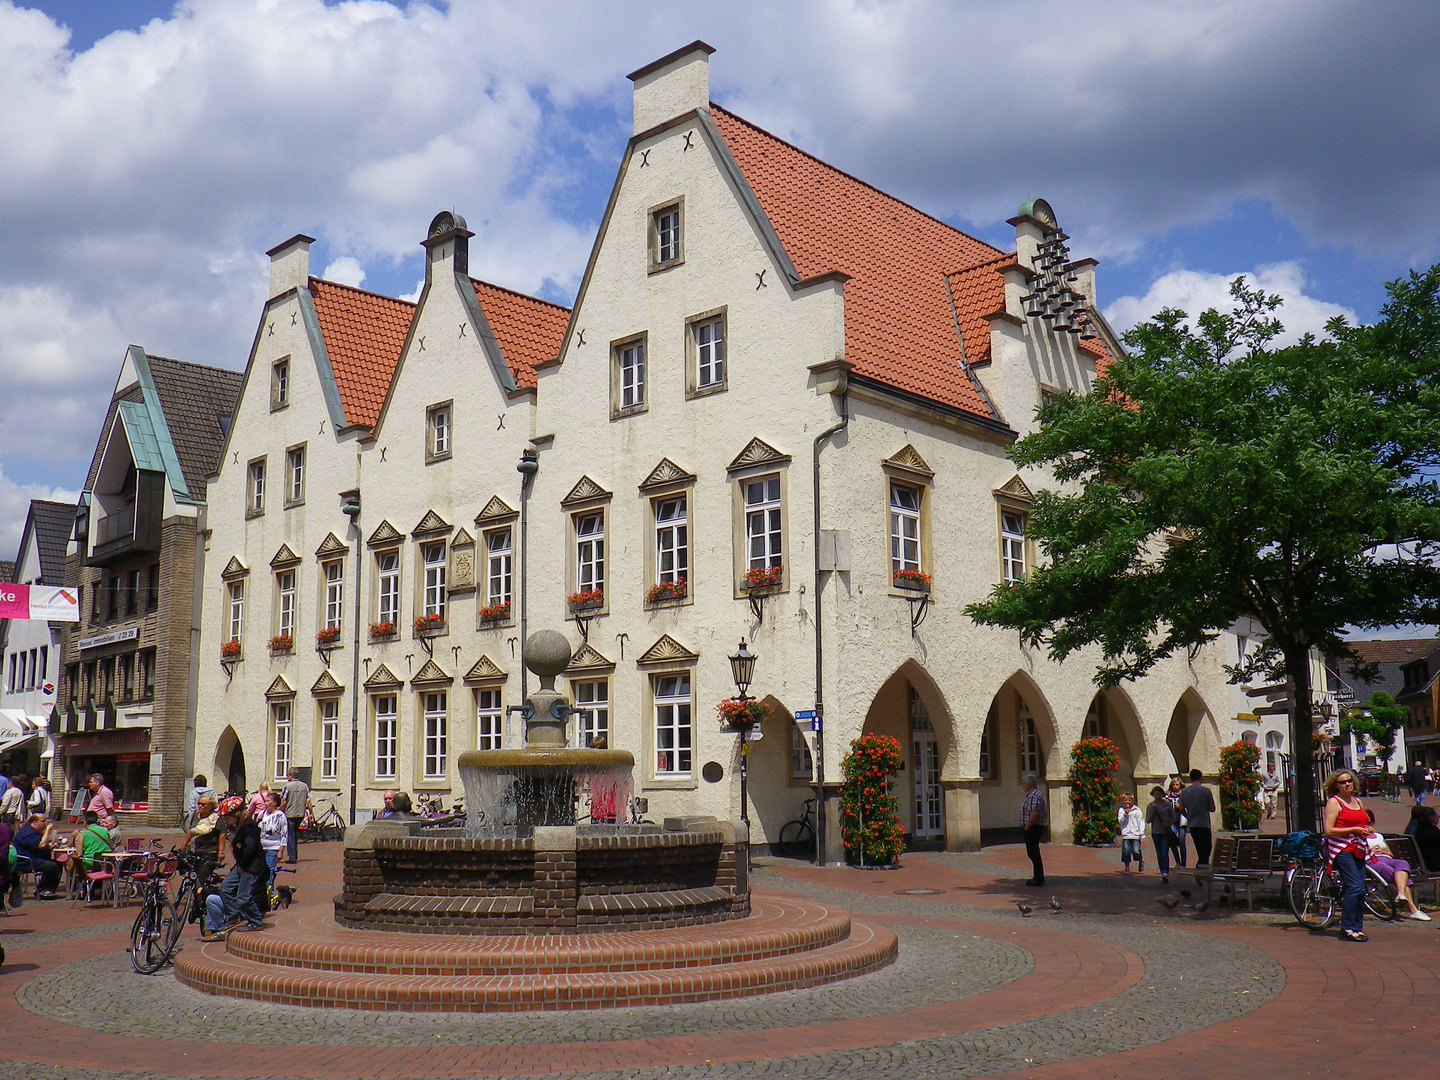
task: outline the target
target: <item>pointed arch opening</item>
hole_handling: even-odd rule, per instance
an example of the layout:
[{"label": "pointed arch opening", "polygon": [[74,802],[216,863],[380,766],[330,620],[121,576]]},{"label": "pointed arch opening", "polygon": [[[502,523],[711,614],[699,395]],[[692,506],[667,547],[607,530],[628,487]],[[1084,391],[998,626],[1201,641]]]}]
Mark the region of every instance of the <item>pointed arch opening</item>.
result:
[{"label": "pointed arch opening", "polygon": [[1020,842],[1023,838],[1018,822],[1018,810],[1022,797],[1020,776],[1034,772],[1040,779],[1064,777],[1065,765],[1057,741],[1053,710],[1037,684],[1027,673],[1019,670],[1006,680],[992,698],[979,748],[978,773],[981,779],[979,794],[980,837],[982,845]]},{"label": "pointed arch opening", "polygon": [[906,661],[878,690],[867,713],[862,732],[889,735],[900,743],[906,769],[894,780],[898,787],[901,821],[906,830],[908,847],[920,849],[944,848],[946,823],[941,776],[945,762],[956,746],[953,717],[947,701],[931,675],[914,659]]},{"label": "pointed arch opening", "polygon": [[227,725],[217,741],[212,774],[212,785],[221,788],[228,793],[241,794],[247,792],[247,778],[243,746],[233,727]]},{"label": "pointed arch opening", "polygon": [[1123,688],[1117,687],[1097,691],[1089,705],[1082,730],[1085,737],[1098,736],[1106,738],[1116,745],[1119,762],[1116,779],[1122,792],[1137,793],[1137,776],[1149,775],[1144,735],[1133,702]]},{"label": "pointed arch opening", "polygon": [[[747,769],[753,843],[776,845],[783,825],[800,816],[805,799],[813,797],[813,761],[805,734],[798,730],[791,710],[774,696],[762,698],[769,711],[761,728],[763,738],[750,744]],[[732,784],[734,805],[738,806],[739,790],[738,753],[727,778]]]},{"label": "pointed arch opening", "polygon": [[1210,711],[1198,693],[1192,687],[1182,694],[1173,709],[1166,736],[1166,772],[1170,774],[1184,774],[1194,769],[1199,769],[1212,779],[1217,771],[1220,740],[1218,728]]}]

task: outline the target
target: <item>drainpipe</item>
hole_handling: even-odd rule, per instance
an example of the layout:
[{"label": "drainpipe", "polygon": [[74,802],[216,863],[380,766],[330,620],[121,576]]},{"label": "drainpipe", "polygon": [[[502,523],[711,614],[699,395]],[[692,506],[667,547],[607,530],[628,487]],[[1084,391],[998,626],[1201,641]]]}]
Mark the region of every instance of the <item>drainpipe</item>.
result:
[{"label": "drainpipe", "polygon": [[534,478],[538,471],[538,460],[536,448],[526,446],[516,470],[522,475],[519,522],[520,536],[519,550],[520,560],[519,591],[519,625],[522,657],[521,668],[521,701],[528,700],[528,674],[523,659],[524,646],[527,639],[528,618],[528,501]]},{"label": "drainpipe", "polygon": [[360,526],[361,503],[359,488],[341,494],[341,510],[348,517],[355,534],[355,580],[353,593],[354,621],[351,688],[352,694],[349,812],[349,825],[356,824],[356,808],[358,784],[359,706],[361,623],[362,613],[363,533]]},{"label": "drainpipe", "polygon": [[820,476],[820,456],[822,445],[837,433],[846,429],[849,422],[848,389],[840,392],[841,420],[815,437],[812,444],[813,494],[813,550],[815,562],[813,607],[815,627],[815,713],[821,729],[816,732],[814,760],[815,791],[817,812],[816,833],[816,866],[823,866],[825,858],[826,820],[824,796],[824,757],[823,748],[824,730],[823,693],[823,625],[822,618],[823,572],[820,568],[820,515],[821,499]]}]

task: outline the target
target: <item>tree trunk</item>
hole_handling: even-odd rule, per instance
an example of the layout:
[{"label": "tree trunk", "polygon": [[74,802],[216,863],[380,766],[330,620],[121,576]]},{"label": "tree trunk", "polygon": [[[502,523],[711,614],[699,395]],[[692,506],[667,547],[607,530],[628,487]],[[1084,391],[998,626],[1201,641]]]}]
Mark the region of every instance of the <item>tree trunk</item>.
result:
[{"label": "tree trunk", "polygon": [[1294,780],[1290,794],[1294,815],[1294,829],[1318,832],[1314,739],[1313,708],[1309,666],[1309,648],[1303,645],[1285,646],[1283,651],[1292,692],[1290,714],[1292,761]]}]

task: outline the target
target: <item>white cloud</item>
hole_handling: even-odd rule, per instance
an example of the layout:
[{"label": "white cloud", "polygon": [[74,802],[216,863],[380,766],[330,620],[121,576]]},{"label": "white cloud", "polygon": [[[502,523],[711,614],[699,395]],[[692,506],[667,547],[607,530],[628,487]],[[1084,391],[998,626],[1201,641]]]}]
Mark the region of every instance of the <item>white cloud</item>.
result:
[{"label": "white cloud", "polygon": [[358,260],[352,256],[345,256],[331,261],[322,272],[321,276],[328,280],[360,288],[366,276],[365,271]]},{"label": "white cloud", "polygon": [[1290,261],[1262,267],[1253,271],[1217,274],[1186,270],[1172,271],[1157,279],[1143,297],[1128,296],[1119,298],[1105,309],[1105,317],[1117,331],[1123,332],[1166,308],[1182,310],[1193,320],[1207,308],[1229,313],[1235,304],[1229,293],[1231,281],[1244,276],[1248,286],[1281,296],[1284,302],[1275,314],[1284,326],[1284,332],[1275,341],[1276,345],[1292,344],[1307,332],[1323,337],[1325,323],[1339,314],[1354,324],[1356,317],[1354,310],[1307,295],[1307,281],[1300,263]]},{"label": "white cloud", "polygon": [[5,475],[3,465],[0,465],[0,559],[12,560],[16,558],[31,499],[39,499],[71,503],[78,501],[80,492],[30,484],[16,484]]}]

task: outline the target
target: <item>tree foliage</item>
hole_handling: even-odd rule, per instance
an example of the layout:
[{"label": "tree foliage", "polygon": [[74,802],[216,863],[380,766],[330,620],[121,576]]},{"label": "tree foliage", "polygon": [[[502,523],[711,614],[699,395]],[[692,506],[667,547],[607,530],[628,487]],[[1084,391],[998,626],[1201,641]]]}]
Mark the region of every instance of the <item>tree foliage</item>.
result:
[{"label": "tree foliage", "polygon": [[[978,622],[1017,629],[1028,644],[1045,646],[1056,660],[1093,645],[1104,655],[1096,680],[1103,686],[1142,676],[1164,657],[1196,649],[1245,615],[1264,626],[1269,647],[1231,675],[1238,681],[1267,666],[1293,680],[1296,732],[1311,730],[1308,650],[1346,657],[1343,627],[1435,621],[1440,605],[1440,492],[1431,478],[1440,456],[1440,267],[1388,285],[1389,299],[1378,322],[1364,327],[1333,319],[1323,341],[1308,335],[1289,347],[1276,347],[1278,298],[1232,283],[1233,312],[1206,311],[1191,325],[1183,312],[1168,309],[1124,335],[1128,351],[1100,374],[1091,393],[1050,396],[1039,413],[1039,430],[1010,448],[1017,465],[1049,468],[1062,486],[1037,493],[1029,529],[1044,555],[1041,566],[1024,582],[1002,586],[966,611]],[[1314,803],[1310,739],[1295,738],[1300,807]]]},{"label": "tree foliage", "polygon": [[1384,691],[1377,691],[1371,695],[1368,705],[1368,716],[1363,710],[1354,710],[1341,722],[1342,733],[1363,735],[1377,745],[1377,754],[1387,771],[1396,749],[1396,737],[1408,714],[1408,709],[1395,703],[1391,695]]}]

